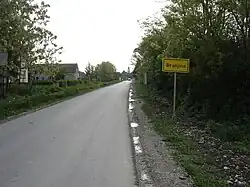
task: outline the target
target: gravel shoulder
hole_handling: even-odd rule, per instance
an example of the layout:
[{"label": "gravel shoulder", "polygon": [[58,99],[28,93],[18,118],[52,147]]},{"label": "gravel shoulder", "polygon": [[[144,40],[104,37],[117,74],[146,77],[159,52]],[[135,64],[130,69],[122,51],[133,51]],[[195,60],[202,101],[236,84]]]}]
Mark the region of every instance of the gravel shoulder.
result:
[{"label": "gravel shoulder", "polygon": [[192,181],[184,170],[178,165],[175,162],[171,156],[174,151],[173,147],[169,144],[154,131],[149,119],[143,111],[142,108],[143,102],[140,98],[136,97],[135,91],[131,87],[130,108],[130,115],[131,121],[138,123],[138,127],[134,133],[139,137],[141,146],[144,154],[137,155],[137,163],[140,162],[139,170],[141,183],[144,180],[143,175],[148,177],[146,184],[145,182],[140,186],[169,187],[188,187],[192,186]]},{"label": "gravel shoulder", "polygon": [[[167,158],[173,158],[189,175],[192,178],[194,186],[207,187],[219,187],[226,186],[245,187],[250,185],[250,158],[249,145],[248,141],[242,142],[228,142],[218,138],[210,127],[212,122],[206,122],[197,120],[193,118],[181,118],[172,119],[168,101],[158,96],[148,92],[147,88],[143,85],[136,83],[133,85],[135,85],[138,97],[143,99],[144,103],[140,102],[135,104],[134,112],[137,119],[141,123],[140,128],[144,127],[143,132],[145,137],[151,136],[156,137],[155,132],[163,138],[153,139],[154,145],[160,155],[164,155],[162,159],[167,159],[166,163],[170,162]],[[150,138],[140,138],[145,141],[144,142]],[[158,151],[161,147],[164,151]],[[141,110],[142,110],[146,113],[144,114]],[[183,179],[182,174],[181,177]]]}]

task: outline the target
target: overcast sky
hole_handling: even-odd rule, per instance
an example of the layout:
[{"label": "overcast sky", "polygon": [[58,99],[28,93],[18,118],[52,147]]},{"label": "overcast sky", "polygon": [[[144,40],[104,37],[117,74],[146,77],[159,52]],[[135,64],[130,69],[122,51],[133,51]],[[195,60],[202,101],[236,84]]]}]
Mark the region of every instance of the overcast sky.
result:
[{"label": "overcast sky", "polygon": [[80,70],[84,70],[87,63],[89,62],[94,65],[103,61],[110,61],[116,65],[118,71],[127,70],[129,65],[133,50],[139,42],[142,35],[142,31],[138,25],[137,20],[143,19],[160,11],[160,8],[164,6],[164,3],[157,3],[156,0],[44,0],[51,5],[49,12],[51,18],[51,22],[49,25],[49,29],[58,36],[58,44],[64,47],[64,52],[61,58],[64,63],[78,63]]}]

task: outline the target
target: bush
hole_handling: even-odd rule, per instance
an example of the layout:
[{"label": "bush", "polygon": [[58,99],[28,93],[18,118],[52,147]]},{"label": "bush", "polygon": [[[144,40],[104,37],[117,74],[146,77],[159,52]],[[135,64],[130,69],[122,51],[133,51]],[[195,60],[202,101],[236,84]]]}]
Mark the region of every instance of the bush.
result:
[{"label": "bush", "polygon": [[63,80],[58,81],[56,82],[59,83],[59,87],[66,87],[67,85],[67,81]]},{"label": "bush", "polygon": [[60,88],[61,87],[71,86],[75,86],[79,84],[82,84],[84,82],[80,80],[60,80],[56,82],[59,83]]},{"label": "bush", "polygon": [[74,86],[78,84],[81,84],[81,81],[79,80],[67,80],[67,85],[70,86]]},{"label": "bush", "polygon": [[48,93],[53,93],[57,92],[62,91],[63,88],[56,86],[51,86],[53,87],[48,87],[45,92]]},{"label": "bush", "polygon": [[7,93],[9,93],[11,95],[19,95],[23,96],[28,95],[30,94],[29,85],[27,84],[10,84],[9,89],[8,87]]},{"label": "bush", "polygon": [[33,81],[32,84],[35,85],[53,85],[55,82],[51,80],[35,80],[37,81]]}]

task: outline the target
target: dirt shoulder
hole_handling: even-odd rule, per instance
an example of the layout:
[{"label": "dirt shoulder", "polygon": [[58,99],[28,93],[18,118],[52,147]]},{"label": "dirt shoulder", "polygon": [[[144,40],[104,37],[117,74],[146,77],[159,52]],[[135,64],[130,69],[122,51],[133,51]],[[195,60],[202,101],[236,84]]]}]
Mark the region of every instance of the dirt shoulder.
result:
[{"label": "dirt shoulder", "polygon": [[[145,159],[150,172],[149,172],[156,186],[171,186],[191,185],[189,175],[193,182],[193,186],[206,187],[222,187],[226,186],[247,187],[250,183],[250,155],[248,147],[240,142],[225,142],[213,136],[208,128],[200,129],[197,126],[198,121],[190,121],[178,119],[173,120],[168,110],[159,104],[158,98],[153,98],[153,102],[149,97],[148,93],[145,86],[138,84],[134,84],[136,102],[135,101],[134,115],[140,126],[139,131],[143,147],[145,151]],[[170,181],[177,182],[173,185]]]},{"label": "dirt shoulder", "polygon": [[153,130],[152,124],[147,116],[143,111],[143,101],[135,94],[135,90],[136,89],[132,88],[130,100],[130,104],[131,120],[132,121],[138,124],[138,127],[134,133],[139,138],[143,153],[137,156],[137,162],[140,162],[139,170],[140,174],[140,180],[143,181],[143,175],[147,177],[146,172],[148,175],[148,184],[144,186],[165,187],[187,187],[192,186],[191,180],[186,172],[179,166],[176,163],[171,155],[174,151],[173,147],[169,144]]}]

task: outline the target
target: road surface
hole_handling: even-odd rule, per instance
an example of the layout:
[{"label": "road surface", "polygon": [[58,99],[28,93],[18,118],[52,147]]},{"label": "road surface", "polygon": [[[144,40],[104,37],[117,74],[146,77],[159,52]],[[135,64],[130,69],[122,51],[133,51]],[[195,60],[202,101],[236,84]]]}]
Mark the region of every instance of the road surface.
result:
[{"label": "road surface", "polygon": [[39,111],[8,122],[4,124],[0,125],[0,187],[133,187],[135,183],[134,168],[132,160],[131,141],[129,135],[127,109],[129,82],[123,82],[118,84],[91,92]]}]

